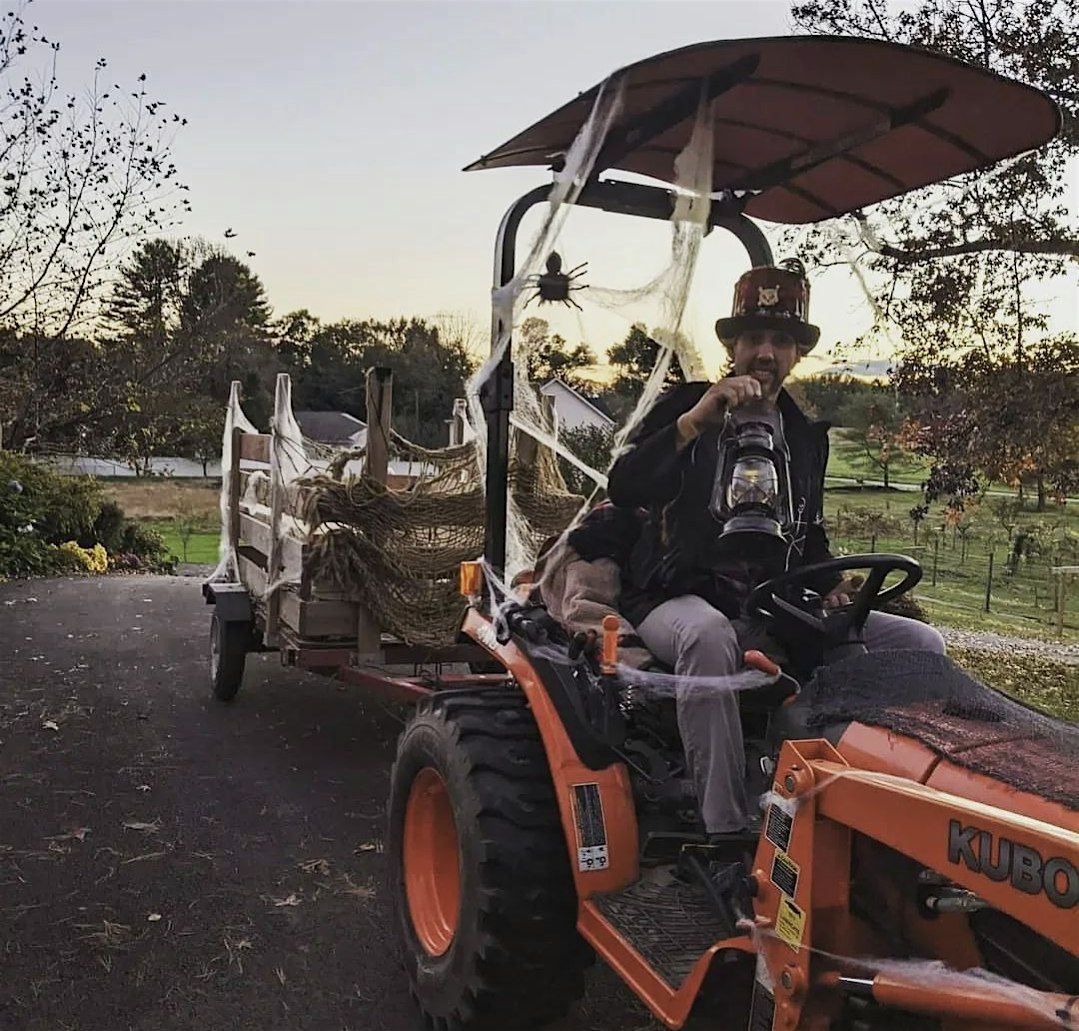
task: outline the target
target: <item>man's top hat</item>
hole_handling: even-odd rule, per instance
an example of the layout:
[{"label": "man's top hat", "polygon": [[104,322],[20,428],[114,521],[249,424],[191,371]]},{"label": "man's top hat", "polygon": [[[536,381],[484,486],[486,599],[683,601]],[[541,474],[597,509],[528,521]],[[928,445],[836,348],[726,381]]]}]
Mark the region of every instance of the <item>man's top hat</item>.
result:
[{"label": "man's top hat", "polygon": [[765,329],[779,330],[792,334],[802,354],[809,352],[819,340],[819,328],[808,322],[809,286],[802,264],[796,259],[788,259],[779,266],[761,266],[750,269],[736,283],[731,317],[718,319],[715,325],[716,332],[721,341],[730,348],[738,334],[745,331]]}]

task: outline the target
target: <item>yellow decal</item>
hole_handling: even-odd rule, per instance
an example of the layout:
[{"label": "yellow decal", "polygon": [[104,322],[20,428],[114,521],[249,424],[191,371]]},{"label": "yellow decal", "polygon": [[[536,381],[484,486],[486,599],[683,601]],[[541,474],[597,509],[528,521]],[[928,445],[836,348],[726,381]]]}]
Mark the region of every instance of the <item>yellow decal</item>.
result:
[{"label": "yellow decal", "polygon": [[788,898],[784,896],[780,899],[775,928],[778,937],[793,949],[797,949],[801,947],[803,939],[806,918],[805,913]]}]

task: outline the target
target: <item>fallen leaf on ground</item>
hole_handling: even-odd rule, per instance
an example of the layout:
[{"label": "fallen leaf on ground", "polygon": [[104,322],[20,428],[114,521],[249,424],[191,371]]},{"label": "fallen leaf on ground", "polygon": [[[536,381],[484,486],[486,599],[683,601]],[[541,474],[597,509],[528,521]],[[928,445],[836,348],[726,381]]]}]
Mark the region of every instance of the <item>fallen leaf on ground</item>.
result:
[{"label": "fallen leaf on ground", "polygon": [[369,884],[364,884],[360,885],[353,882],[350,876],[347,873],[342,876],[342,882],[341,893],[363,900],[368,900],[374,897],[376,893],[375,888]]},{"label": "fallen leaf on ground", "polygon": [[286,982],[286,976],[284,970],[280,967],[276,967],[274,972],[281,985],[284,986]]},{"label": "fallen leaf on ground", "polygon": [[160,913],[153,912],[148,914],[147,919],[148,922],[159,922],[162,918]]},{"label": "fallen leaf on ground", "polygon": [[60,841],[73,840],[84,841],[86,834],[90,832],[91,828],[87,827],[77,827],[58,835],[46,839],[52,841]]},{"label": "fallen leaf on ground", "polygon": [[276,907],[286,907],[299,906],[301,901],[295,893],[290,893],[289,895],[282,899],[273,900],[273,905]]},{"label": "fallen leaf on ground", "polygon": [[358,845],[354,851],[357,853],[370,852],[382,852],[382,844],[379,840],[374,842],[365,842]]},{"label": "fallen leaf on ground", "polygon": [[52,720],[47,720],[42,723],[42,728],[54,731],[59,731],[59,726],[56,721]]},{"label": "fallen leaf on ground", "polygon": [[153,833],[160,829],[160,820],[156,818],[153,822],[135,821],[126,821],[122,824],[124,828],[138,831],[146,833]]},{"label": "fallen leaf on ground", "polygon": [[318,874],[325,875],[329,873],[330,869],[330,865],[328,860],[324,858],[317,858],[300,862],[297,867],[303,872],[309,874]]}]

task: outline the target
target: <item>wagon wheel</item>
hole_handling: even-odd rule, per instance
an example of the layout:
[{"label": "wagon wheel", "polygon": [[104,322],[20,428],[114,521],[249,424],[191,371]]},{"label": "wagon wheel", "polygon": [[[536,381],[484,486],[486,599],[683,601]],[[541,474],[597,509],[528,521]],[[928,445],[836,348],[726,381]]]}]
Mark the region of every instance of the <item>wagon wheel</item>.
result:
[{"label": "wagon wheel", "polygon": [[539,1026],[558,1019],[583,990],[582,973],[591,953],[576,931],[577,902],[559,813],[544,752],[535,723],[519,691],[488,691],[423,701],[401,736],[392,775],[387,848],[394,920],[412,992],[427,1028],[439,1031],[488,1031]]},{"label": "wagon wheel", "polygon": [[245,658],[251,634],[249,623],[221,620],[215,612],[211,621],[210,646],[210,661],[211,683],[214,695],[221,701],[228,702],[234,699],[241,685],[245,666]]}]

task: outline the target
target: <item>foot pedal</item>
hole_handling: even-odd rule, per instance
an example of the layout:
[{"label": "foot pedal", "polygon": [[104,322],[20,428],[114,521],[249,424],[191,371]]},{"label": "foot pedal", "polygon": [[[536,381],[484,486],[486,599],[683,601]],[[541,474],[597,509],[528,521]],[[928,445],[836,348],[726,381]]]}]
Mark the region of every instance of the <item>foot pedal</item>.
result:
[{"label": "foot pedal", "polygon": [[664,831],[648,831],[645,836],[641,850],[641,861],[650,863],[659,862],[676,862],[685,846],[705,847],[708,843],[705,834]]},{"label": "foot pedal", "polygon": [[679,859],[678,873],[681,878],[694,881],[701,887],[723,923],[730,937],[736,933],[738,921],[752,915],[752,901],[749,891],[747,876],[752,857],[744,851],[732,860],[729,856],[722,855],[723,850],[710,845],[705,847],[686,846]]}]

